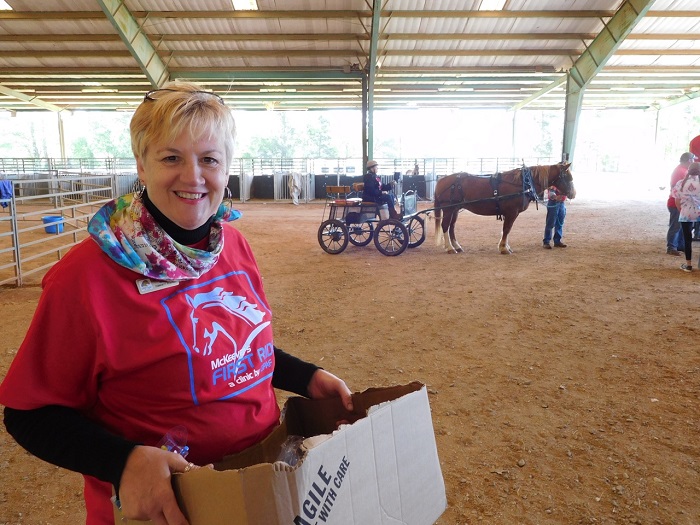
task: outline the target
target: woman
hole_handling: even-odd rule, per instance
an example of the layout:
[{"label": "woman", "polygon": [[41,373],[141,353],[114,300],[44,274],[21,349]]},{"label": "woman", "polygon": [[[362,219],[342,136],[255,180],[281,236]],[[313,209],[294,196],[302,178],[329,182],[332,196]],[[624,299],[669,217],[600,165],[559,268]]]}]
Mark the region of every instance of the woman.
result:
[{"label": "woman", "polygon": [[[112,487],[117,491],[124,517],[171,525],[187,525],[171,489],[170,475],[208,464],[260,441],[278,424],[279,412],[273,386],[315,398],[337,396],[351,409],[350,391],[342,380],[327,372],[295,358],[274,347],[270,313],[256,262],[244,237],[228,223],[240,215],[222,203],[232,159],[235,123],[222,99],[192,83],[173,83],[147,94],[129,125],[139,179],[145,190],[110,201],[89,223],[90,237],[78,245],[44,276],[44,289],[28,333],[0,389],[0,403],[6,406],[5,421],[9,433],[25,448],[42,459],[84,474],[88,525],[113,524]],[[180,424],[187,430],[188,459],[156,447],[164,435]]]},{"label": "woman", "polygon": [[684,250],[686,261],[680,268],[686,272],[692,272],[692,231],[693,223],[700,219],[700,163],[694,162],[689,165],[686,176],[673,187],[672,194],[679,212],[679,216],[678,220],[681,225],[682,232],[685,245]]},{"label": "woman", "polygon": [[390,218],[398,220],[402,220],[402,215],[394,209],[394,199],[392,193],[383,193],[392,190],[392,184],[382,184],[377,174],[378,170],[378,161],[370,160],[367,164],[367,170],[363,178],[363,202],[373,202],[379,205],[387,204],[387,206]]}]

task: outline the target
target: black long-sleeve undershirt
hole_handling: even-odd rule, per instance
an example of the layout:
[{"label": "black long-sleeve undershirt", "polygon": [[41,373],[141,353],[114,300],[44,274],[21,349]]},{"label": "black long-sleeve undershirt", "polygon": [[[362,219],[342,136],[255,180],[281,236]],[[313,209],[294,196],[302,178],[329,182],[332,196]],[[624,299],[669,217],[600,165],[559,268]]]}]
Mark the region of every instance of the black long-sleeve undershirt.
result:
[{"label": "black long-sleeve undershirt", "polygon": [[[52,405],[30,410],[20,410],[6,407],[4,411],[4,421],[7,431],[22,447],[35,456],[52,464],[111,483],[118,492],[120,479],[128,457],[134,447],[142,443],[128,440],[109,432],[74,409],[62,406]],[[303,361],[275,347],[275,356],[276,364],[272,379],[273,387],[304,396],[308,395],[307,388],[311,378],[319,367]]]}]

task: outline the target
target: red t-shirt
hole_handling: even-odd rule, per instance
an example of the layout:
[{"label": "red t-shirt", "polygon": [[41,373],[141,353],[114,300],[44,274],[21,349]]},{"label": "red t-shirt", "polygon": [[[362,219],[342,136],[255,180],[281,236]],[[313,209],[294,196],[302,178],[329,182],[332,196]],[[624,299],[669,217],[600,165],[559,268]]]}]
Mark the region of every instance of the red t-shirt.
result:
[{"label": "red t-shirt", "polygon": [[[154,446],[171,428],[182,424],[188,431],[189,460],[202,466],[261,441],[279,421],[279,410],[271,383],[275,363],[271,319],[258,268],[247,242],[237,230],[226,224],[224,250],[214,268],[200,278],[142,294],[137,290],[139,275],[112,262],[90,238],[75,247],[47,273],[43,281],[44,289],[28,333],[0,389],[0,403],[18,409],[32,409],[51,404],[74,408],[111,431],[128,439]],[[86,475],[85,494],[89,525],[112,524],[111,486]]]},{"label": "red t-shirt", "polygon": [[[671,193],[676,184],[686,176],[688,169],[689,164],[679,164],[674,170],[671,177],[670,184]],[[667,207],[675,208],[676,206],[674,197],[670,193],[667,203]]]}]

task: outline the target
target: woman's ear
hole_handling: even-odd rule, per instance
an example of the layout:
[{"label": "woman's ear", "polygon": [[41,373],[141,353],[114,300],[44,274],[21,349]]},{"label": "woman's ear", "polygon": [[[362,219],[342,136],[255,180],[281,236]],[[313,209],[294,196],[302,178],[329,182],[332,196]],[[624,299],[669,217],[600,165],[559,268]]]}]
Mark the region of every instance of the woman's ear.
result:
[{"label": "woman's ear", "polygon": [[144,177],[145,171],[141,157],[137,156],[136,155],[135,160],[136,160],[137,172],[139,176],[139,180],[142,185],[144,185]]}]

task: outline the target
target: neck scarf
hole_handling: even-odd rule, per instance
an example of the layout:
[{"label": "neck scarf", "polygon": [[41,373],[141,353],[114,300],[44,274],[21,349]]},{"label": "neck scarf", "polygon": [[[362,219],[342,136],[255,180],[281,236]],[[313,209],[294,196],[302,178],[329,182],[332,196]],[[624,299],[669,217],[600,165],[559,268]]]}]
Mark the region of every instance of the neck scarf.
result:
[{"label": "neck scarf", "polygon": [[180,281],[195,279],[209,271],[216,263],[224,245],[224,239],[222,223],[238,219],[241,213],[221,204],[211,225],[208,243],[205,249],[199,249],[180,244],[173,240],[155,220],[145,207],[141,198],[132,194],[127,194],[108,203],[99,210],[88,224],[88,231],[92,238],[109,257],[120,265],[146,277],[157,280]]}]

